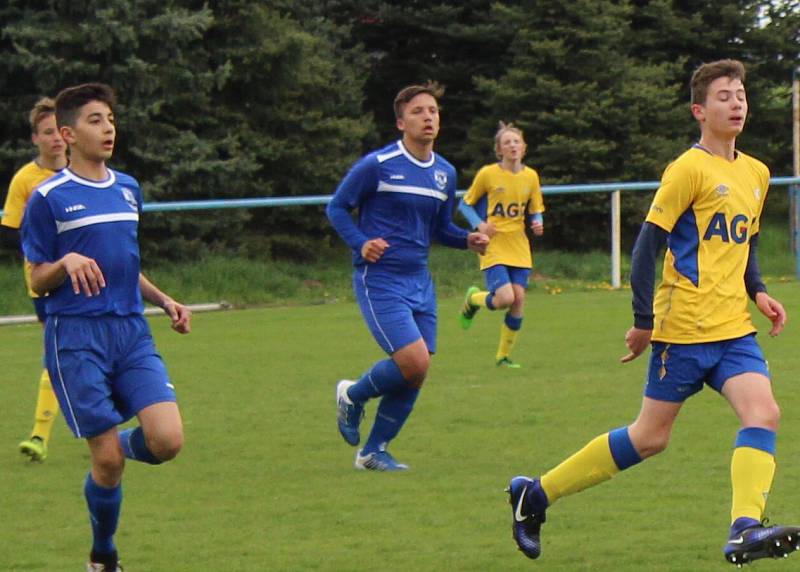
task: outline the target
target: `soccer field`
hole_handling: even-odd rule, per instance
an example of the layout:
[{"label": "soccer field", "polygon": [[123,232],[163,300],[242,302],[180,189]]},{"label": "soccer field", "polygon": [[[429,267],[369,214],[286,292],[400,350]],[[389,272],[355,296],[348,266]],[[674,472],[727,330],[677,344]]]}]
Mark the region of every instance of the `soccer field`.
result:
[{"label": "soccer field", "polygon": [[[548,513],[542,558],[532,563],[518,552],[511,538],[509,505],[503,490],[511,476],[543,472],[600,433],[632,421],[638,411],[647,357],[622,366],[623,335],[631,322],[630,292],[600,291],[550,295],[536,291],[529,295],[525,321],[515,355],[525,369],[500,371],[492,363],[502,316],[482,311],[468,334],[459,329],[456,318],[461,299],[440,300],[439,350],[413,415],[390,450],[413,469],[405,474],[377,474],[353,469],[354,450],[344,443],[336,430],[334,388],[337,379],[357,377],[381,355],[352,303],[197,314],[191,336],[173,335],[163,317],[150,320],[177,390],[185,421],[186,447],[176,460],[158,468],[128,462],[124,479],[124,501],[117,543],[126,572],[333,571],[504,571],[508,570],[587,571],[697,571],[732,570],[721,555],[729,520],[729,460],[738,423],[725,402],[708,388],[688,402],[678,421],[669,450],[602,485],[558,502]],[[36,325],[1,327],[3,414],[0,418],[0,572],[71,572],[82,570],[90,546],[90,530],[81,487],[89,464],[85,443],[72,438],[61,418],[57,422],[47,462],[36,465],[24,462],[15,447],[30,428],[40,361],[41,329]],[[767,512],[773,523],[800,523],[800,444],[793,438],[800,429],[798,374],[800,370],[800,291],[797,283],[771,284],[769,291],[786,305],[790,318],[786,331],[776,339],[766,337],[767,319],[755,316],[784,415],[778,441],[778,470]],[[757,569],[786,571],[800,567],[800,554],[785,562],[757,562]],[[363,429],[371,427],[375,402],[369,404]]]}]

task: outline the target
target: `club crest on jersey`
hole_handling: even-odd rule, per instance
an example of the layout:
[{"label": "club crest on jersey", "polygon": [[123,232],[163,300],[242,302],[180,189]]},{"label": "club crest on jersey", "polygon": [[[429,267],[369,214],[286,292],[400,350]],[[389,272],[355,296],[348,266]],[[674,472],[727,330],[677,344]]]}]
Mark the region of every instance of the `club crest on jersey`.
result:
[{"label": "club crest on jersey", "polygon": [[446,172],[439,170],[435,170],[434,175],[435,181],[437,186],[440,190],[444,190],[446,188],[448,180]]},{"label": "club crest on jersey", "polygon": [[138,203],[133,193],[130,189],[123,187],[122,190],[123,197],[133,211],[138,211]]},{"label": "club crest on jersey", "polygon": [[718,195],[722,197],[728,196],[729,192],[729,187],[723,184],[719,184],[715,189]]}]

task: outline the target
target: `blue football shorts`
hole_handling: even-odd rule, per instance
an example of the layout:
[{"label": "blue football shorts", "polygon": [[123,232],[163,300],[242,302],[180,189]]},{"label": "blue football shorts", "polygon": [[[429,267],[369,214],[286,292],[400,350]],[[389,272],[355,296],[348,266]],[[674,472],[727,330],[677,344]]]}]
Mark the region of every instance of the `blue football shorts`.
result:
[{"label": "blue football shorts", "polygon": [[161,356],[157,352],[146,320],[142,315],[120,316],[100,316],[48,316],[45,327],[45,359],[54,390],[66,421],[76,437],[88,438],[96,436],[130,419],[147,406],[157,403],[177,401]]},{"label": "blue football shorts", "polygon": [[720,393],[725,382],[732,377],[745,373],[759,373],[769,378],[768,366],[753,333],[740,338],[716,342],[692,344],[678,344],[662,342],[653,342],[647,374],[644,395],[657,400],[673,402],[682,402],[702,389],[705,383]]},{"label": "blue football shorts", "polygon": [[38,297],[36,298],[31,298],[35,311],[35,313],[39,322],[44,323],[46,320],[47,316],[45,307],[46,303],[46,297]]},{"label": "blue football shorts", "polygon": [[531,268],[526,268],[497,264],[483,270],[487,290],[494,292],[501,287],[509,283],[519,285],[527,289],[531,272]]},{"label": "blue football shorts", "polygon": [[421,338],[423,339],[430,353],[436,353],[436,297],[432,277],[427,269],[415,273],[403,274],[380,270],[371,265],[356,267],[353,276],[353,288],[363,316],[368,328],[379,345],[389,355]]}]

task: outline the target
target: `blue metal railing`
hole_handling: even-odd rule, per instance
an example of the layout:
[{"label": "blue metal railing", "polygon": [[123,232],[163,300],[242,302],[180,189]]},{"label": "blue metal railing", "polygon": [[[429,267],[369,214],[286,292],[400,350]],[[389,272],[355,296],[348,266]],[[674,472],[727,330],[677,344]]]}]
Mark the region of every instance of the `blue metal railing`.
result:
[{"label": "blue metal railing", "polygon": [[[619,193],[623,191],[651,191],[658,188],[659,181],[647,182],[621,182],[568,185],[546,185],[541,188],[544,195],[575,194],[604,192],[611,193],[612,241],[611,248],[612,267],[611,272],[611,282],[614,287],[620,287]],[[292,206],[325,205],[331,200],[332,195],[311,195],[294,197],[271,197],[236,199],[227,199],[146,203],[143,207],[144,212],[157,212],[224,209],[239,208],[268,208]],[[771,186],[787,186],[793,198],[794,212],[789,214],[794,219],[792,243],[796,257],[796,275],[800,280],[800,203],[800,177],[773,177],[770,181]],[[457,196],[462,196],[466,191],[457,191]]]}]

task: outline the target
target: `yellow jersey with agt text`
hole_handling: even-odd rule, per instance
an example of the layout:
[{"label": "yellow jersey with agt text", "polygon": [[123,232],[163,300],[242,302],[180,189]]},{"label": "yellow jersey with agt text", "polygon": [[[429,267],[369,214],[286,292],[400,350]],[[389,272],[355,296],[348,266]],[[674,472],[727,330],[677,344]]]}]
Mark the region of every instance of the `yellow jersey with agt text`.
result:
[{"label": "yellow jersey with agt text", "polygon": [[[19,229],[22,223],[25,207],[34,189],[41,183],[53,175],[54,171],[40,167],[34,160],[18,170],[11,181],[3,209],[3,216],[0,224],[15,229]],[[27,260],[24,263],[24,275],[29,297],[39,297],[30,287],[31,267]]]},{"label": "yellow jersey with agt text", "polygon": [[761,162],[738,151],[733,162],[713,154],[696,144],[667,167],[646,219],[669,233],[662,278],[655,295],[653,340],[674,343],[703,343],[737,338],[756,331],[749,312],[744,276],[749,254],[749,240],[759,229],[759,222],[769,185],[769,169]]},{"label": "yellow jersey with agt text", "polygon": [[479,258],[481,270],[500,264],[524,268],[532,268],[532,260],[529,242],[525,233],[526,215],[541,213],[545,211],[538,173],[533,168],[525,167],[516,174],[504,169],[496,163],[481,168],[463,199],[465,203],[475,208],[486,222],[493,223],[497,233],[491,238],[485,254]]}]

